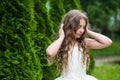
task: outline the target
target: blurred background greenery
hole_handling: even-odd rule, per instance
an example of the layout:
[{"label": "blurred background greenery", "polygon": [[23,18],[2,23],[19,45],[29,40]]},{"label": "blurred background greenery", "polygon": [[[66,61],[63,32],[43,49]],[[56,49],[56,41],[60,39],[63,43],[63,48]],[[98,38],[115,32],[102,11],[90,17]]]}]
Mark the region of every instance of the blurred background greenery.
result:
[{"label": "blurred background greenery", "polygon": [[98,60],[98,56],[100,61],[108,56],[112,58],[115,56],[120,56],[120,35],[119,37],[120,31],[120,0],[88,0],[0,0],[0,79],[3,80],[53,80],[59,75],[56,71],[56,67],[57,63],[51,66],[48,66],[46,58],[47,58],[46,53],[45,51],[48,45],[56,38],[59,26],[62,18],[66,12],[73,9],[77,9],[82,11],[86,13],[89,19],[90,24],[92,29],[97,32],[101,33],[109,37],[113,40],[113,44],[108,48],[100,50],[91,50],[91,64],[89,69],[87,72],[92,75],[96,77],[100,80],[119,80],[120,78],[119,74],[120,72],[120,60],[117,60],[117,63],[114,64],[106,63],[101,64],[100,66],[96,65],[94,60]]}]

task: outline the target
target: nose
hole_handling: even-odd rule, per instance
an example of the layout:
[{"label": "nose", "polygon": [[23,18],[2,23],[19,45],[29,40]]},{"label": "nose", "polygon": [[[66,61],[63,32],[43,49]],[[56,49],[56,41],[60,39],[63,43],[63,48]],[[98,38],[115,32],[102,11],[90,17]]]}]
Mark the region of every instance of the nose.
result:
[{"label": "nose", "polygon": [[84,31],[83,27],[82,29],[81,27],[79,30],[80,33],[83,33]]}]

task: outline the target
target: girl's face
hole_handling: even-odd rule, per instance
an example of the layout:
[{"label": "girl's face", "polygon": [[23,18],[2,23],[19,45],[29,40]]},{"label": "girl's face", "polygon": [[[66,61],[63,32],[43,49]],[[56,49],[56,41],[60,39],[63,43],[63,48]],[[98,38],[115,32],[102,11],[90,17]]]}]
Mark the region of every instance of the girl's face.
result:
[{"label": "girl's face", "polygon": [[84,33],[85,29],[86,21],[84,19],[80,19],[80,22],[79,27],[76,32],[76,38],[80,38],[83,33]]}]

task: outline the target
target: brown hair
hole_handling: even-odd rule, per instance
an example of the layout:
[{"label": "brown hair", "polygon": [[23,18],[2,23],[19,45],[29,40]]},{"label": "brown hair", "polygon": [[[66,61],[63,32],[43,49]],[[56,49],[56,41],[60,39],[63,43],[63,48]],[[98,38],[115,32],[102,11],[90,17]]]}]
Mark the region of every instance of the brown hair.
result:
[{"label": "brown hair", "polygon": [[[58,52],[57,56],[59,64],[60,72],[64,71],[62,70],[66,68],[67,68],[68,58],[68,52],[70,49],[74,44],[71,42],[76,41],[80,44],[78,46],[80,50],[80,46],[83,50],[83,63],[85,63],[85,59],[87,56],[87,60],[91,61],[90,60],[88,51],[86,47],[85,40],[84,42],[86,32],[86,28],[88,25],[88,19],[86,15],[78,10],[72,10],[68,12],[64,17],[62,23],[64,24],[63,28],[65,35],[65,37],[61,46]],[[85,29],[84,27],[84,32],[81,37],[76,39],[75,36],[77,30],[80,23],[80,19],[84,19],[86,22]]]}]

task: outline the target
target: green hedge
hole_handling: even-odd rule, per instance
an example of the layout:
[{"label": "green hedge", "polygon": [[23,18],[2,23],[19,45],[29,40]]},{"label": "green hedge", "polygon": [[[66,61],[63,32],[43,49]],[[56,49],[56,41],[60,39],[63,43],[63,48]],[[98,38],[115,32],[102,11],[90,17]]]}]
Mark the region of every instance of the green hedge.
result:
[{"label": "green hedge", "polygon": [[36,56],[36,51],[34,45],[34,40],[31,39],[32,35],[36,29],[36,23],[34,19],[34,11],[33,9],[34,5],[33,0],[1,0],[0,3],[0,40],[0,79],[3,80],[41,80],[42,78],[41,70],[40,61],[37,55]]}]

